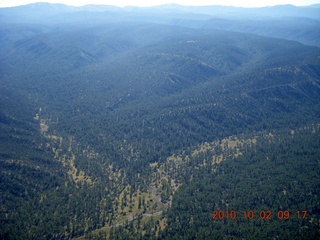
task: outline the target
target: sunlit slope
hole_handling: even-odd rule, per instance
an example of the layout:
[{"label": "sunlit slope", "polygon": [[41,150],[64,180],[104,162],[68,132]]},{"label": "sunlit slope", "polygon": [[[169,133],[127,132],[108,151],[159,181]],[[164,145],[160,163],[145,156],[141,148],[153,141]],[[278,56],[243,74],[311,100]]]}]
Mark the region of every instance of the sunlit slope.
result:
[{"label": "sunlit slope", "polygon": [[[320,115],[320,77],[319,48],[307,46],[296,42],[243,33],[190,28],[171,19],[171,25],[164,25],[164,19],[153,18],[157,23],[138,21],[93,21],[76,23],[75,19],[81,19],[82,12],[75,12],[71,21],[64,25],[51,20],[37,25],[19,22],[0,25],[0,128],[1,198],[1,228],[0,236],[25,239],[71,238],[78,237],[97,229],[119,226],[136,214],[144,214],[144,218],[153,217],[162,218],[162,213],[173,203],[174,211],[187,188],[182,188],[176,200],[172,199],[177,190],[187,182],[171,182],[167,176],[191,179],[174,167],[177,154],[190,155],[192,151],[205,142],[222,142],[231,136],[283,130],[288,132],[308,126],[317,126]],[[279,133],[282,144],[289,144],[293,156],[303,152],[296,143],[292,144]],[[174,219],[171,215],[161,219],[162,229],[166,220],[175,228]],[[189,168],[191,175],[200,176],[203,169],[196,174],[196,168]],[[186,236],[172,232],[163,232],[164,236]],[[194,180],[201,185],[212,180],[206,174],[205,181]],[[97,14],[90,12],[89,16],[99,18],[103,13]],[[266,162],[262,161],[250,167],[260,166]],[[269,151],[260,146],[259,152]],[[238,173],[243,174],[247,169],[240,169]],[[280,149],[272,144],[267,147]],[[308,133],[300,139],[308,139]],[[248,148],[246,154],[251,155]]]},{"label": "sunlit slope", "polygon": [[[18,60],[33,68],[38,68],[40,73],[20,68],[24,65],[11,66],[15,71],[3,78],[5,88],[19,89],[21,95],[30,97],[35,108],[45,108],[45,116],[53,121],[50,127],[55,130],[65,129],[66,133],[78,136],[88,134],[98,141],[101,131],[116,142],[126,140],[133,143],[136,137],[144,135],[143,140],[161,148],[172,147],[189,142],[199,142],[219,136],[268,127],[282,127],[290,119],[289,124],[295,125],[301,122],[310,121],[318,117],[319,87],[319,52],[318,48],[304,46],[298,43],[230,32],[205,32],[190,29],[187,36],[180,36],[178,27],[177,35],[172,27],[169,36],[165,41],[142,46],[103,58],[91,63],[82,55],[83,68],[63,68],[60,61],[70,61],[58,52],[54,55],[40,51],[35,61],[28,55]],[[134,33],[138,36],[146,35],[150,28],[139,25],[131,28],[127,35]],[[96,42],[103,42],[107,40],[106,36],[94,37]],[[96,56],[99,46],[93,51],[86,50],[88,55]],[[72,37],[64,39],[66,46],[74,42]],[[59,67],[53,74],[49,74],[56,63]],[[54,38],[50,38],[51,44],[61,44]],[[79,54],[85,50],[75,45]],[[82,132],[84,126],[91,131]],[[87,37],[85,30],[80,37]],[[15,55],[11,55],[12,59],[16,59]]]}]

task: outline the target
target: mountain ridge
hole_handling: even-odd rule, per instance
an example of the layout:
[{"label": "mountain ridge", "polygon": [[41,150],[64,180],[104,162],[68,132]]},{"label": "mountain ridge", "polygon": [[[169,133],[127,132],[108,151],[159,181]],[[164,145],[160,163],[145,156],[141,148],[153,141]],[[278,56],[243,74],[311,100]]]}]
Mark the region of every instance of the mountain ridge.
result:
[{"label": "mountain ridge", "polygon": [[[20,18],[6,17],[7,11],[0,8],[1,16],[6,19],[0,23],[0,218],[0,238],[25,239],[68,239],[80,237],[90,239],[124,239],[209,238],[213,236],[240,238],[266,236],[291,238],[317,236],[318,232],[316,219],[319,189],[317,157],[319,137],[320,101],[320,47],[304,45],[317,42],[317,19],[291,17],[279,24],[271,11],[261,18],[243,16],[237,26],[234,18],[229,18],[227,13],[220,18],[205,14],[164,11],[131,8],[128,10],[101,12],[68,12],[46,19],[40,16]],[[226,219],[213,223],[212,210],[228,210],[233,205],[239,213],[252,209],[257,214],[270,208],[273,212],[291,210],[293,215],[304,207],[308,212],[307,218],[293,218],[289,221],[253,219],[242,219],[237,222]],[[283,36],[283,29],[289,31]]]},{"label": "mountain ridge", "polygon": [[[211,28],[216,29],[252,33],[260,35],[298,41],[310,45],[319,46],[319,27],[320,15],[319,8],[313,7],[304,7],[282,6],[266,7],[254,9],[218,6],[203,7],[181,6],[167,7],[169,6],[147,7],[122,7],[91,5],[80,7],[72,7],[64,5],[49,5],[51,4],[40,5],[41,9],[37,9],[37,5],[29,5],[10,8],[0,8],[0,14],[2,21],[1,28],[9,27],[10,31],[14,30],[17,23],[22,23],[26,24],[31,23],[46,27],[50,31],[58,28],[75,27],[80,22],[89,26],[97,23],[142,22],[171,25],[178,25],[190,28]],[[213,20],[218,18],[218,22]],[[211,25],[209,21],[213,21]]]}]

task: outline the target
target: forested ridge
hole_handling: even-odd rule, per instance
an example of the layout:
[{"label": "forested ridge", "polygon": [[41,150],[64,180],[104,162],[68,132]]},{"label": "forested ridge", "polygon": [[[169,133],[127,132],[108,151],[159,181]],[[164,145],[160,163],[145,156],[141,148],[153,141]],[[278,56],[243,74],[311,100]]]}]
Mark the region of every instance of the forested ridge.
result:
[{"label": "forested ridge", "polygon": [[[40,3],[13,8],[1,8],[0,87],[0,194],[0,236],[4,239],[68,239],[72,238],[145,239],[236,239],[240,238],[315,239],[319,236],[319,184],[320,50],[317,43],[317,6],[301,8],[290,6],[257,9],[250,17],[271,26],[267,31],[255,27],[246,14],[252,10],[222,7],[192,8],[171,5],[152,8],[115,8],[104,6],[87,6],[79,8],[56,4]],[[257,214],[262,210],[273,211],[272,220],[252,219],[212,219],[213,210],[235,210],[239,216],[250,209]],[[280,34],[283,25],[274,24],[274,18],[290,17],[285,21],[286,35]],[[289,219],[278,219],[277,214],[280,210],[292,212]],[[297,211],[307,210],[307,217],[297,218]],[[240,27],[235,30],[232,21],[239,20]],[[309,16],[297,25],[293,25],[304,16]],[[230,18],[230,11],[237,14]]]},{"label": "forested ridge", "polygon": [[[186,182],[178,191],[173,206],[168,212],[168,225],[172,227],[164,231],[163,237],[171,239],[217,238],[226,239],[235,239],[242,238],[251,239],[276,237],[280,239],[316,239],[319,235],[319,201],[318,197],[319,191],[318,184],[319,168],[317,167],[319,154],[318,150],[319,142],[317,126],[309,126],[299,130],[276,133],[265,133],[254,136],[255,141],[251,142],[251,147],[240,148],[242,152],[238,157],[230,156],[217,167],[211,165],[210,160],[216,151],[208,150],[196,156],[195,162],[206,161],[206,165],[193,172],[194,177]],[[235,219],[224,217],[213,219],[213,210],[224,211],[236,211],[237,215]],[[308,212],[306,219],[296,213],[303,209]],[[254,211],[255,218],[250,218],[242,212]],[[272,211],[269,219],[261,211]],[[281,211],[289,211],[290,215],[284,218]],[[217,170],[212,174],[212,168]]]}]

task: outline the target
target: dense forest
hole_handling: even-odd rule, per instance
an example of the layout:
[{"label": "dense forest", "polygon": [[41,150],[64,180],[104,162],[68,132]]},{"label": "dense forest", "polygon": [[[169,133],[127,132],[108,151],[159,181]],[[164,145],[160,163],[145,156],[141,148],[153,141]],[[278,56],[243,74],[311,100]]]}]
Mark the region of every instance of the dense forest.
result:
[{"label": "dense forest", "polygon": [[73,7],[60,4],[37,3],[13,8],[0,8],[0,235],[0,239],[236,239],[317,239],[320,235],[320,191],[320,141],[320,57],[319,6],[295,7],[290,5],[251,9],[216,6],[190,7],[167,5],[149,8],[98,6]]}]

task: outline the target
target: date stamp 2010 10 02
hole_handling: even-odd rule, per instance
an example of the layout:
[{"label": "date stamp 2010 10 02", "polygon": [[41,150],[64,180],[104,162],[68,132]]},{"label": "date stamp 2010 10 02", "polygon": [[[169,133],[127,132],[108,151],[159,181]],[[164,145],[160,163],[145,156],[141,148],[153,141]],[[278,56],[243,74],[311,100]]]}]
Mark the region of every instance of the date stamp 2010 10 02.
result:
[{"label": "date stamp 2010 10 02", "polygon": [[233,210],[213,210],[212,220],[217,220],[228,219],[235,220],[241,218],[250,220],[255,219],[271,220],[272,219],[287,220],[291,218],[301,219],[305,219],[307,216],[307,210],[300,210],[293,212],[288,211],[290,210],[278,210],[278,211],[275,216],[274,213],[270,210],[262,210],[258,212],[256,212],[252,210],[247,210],[241,211],[243,212],[239,214],[237,211]]}]

